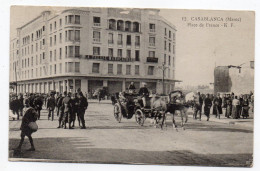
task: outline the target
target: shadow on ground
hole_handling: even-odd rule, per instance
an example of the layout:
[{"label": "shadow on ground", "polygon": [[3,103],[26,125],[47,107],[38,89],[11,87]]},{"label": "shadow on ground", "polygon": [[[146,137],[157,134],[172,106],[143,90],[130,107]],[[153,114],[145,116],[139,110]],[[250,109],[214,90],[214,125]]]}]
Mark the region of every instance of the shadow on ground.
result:
[{"label": "shadow on ground", "polygon": [[252,154],[206,154],[208,155],[201,154],[197,154],[190,151],[179,150],[175,151],[145,151],[129,149],[95,148],[95,145],[90,142],[88,138],[76,137],[73,138],[69,137],[63,138],[35,138],[34,140],[36,147],[36,151],[32,152],[25,150],[31,147],[27,139],[26,138],[21,153],[15,153],[12,149],[16,147],[19,143],[19,139],[9,139],[9,158],[17,160],[29,159],[49,159],[50,161],[55,160],[55,161],[59,160],[65,162],[98,163],[141,164],[151,164],[174,165],[204,166],[227,166],[246,167],[250,167],[252,159]]}]

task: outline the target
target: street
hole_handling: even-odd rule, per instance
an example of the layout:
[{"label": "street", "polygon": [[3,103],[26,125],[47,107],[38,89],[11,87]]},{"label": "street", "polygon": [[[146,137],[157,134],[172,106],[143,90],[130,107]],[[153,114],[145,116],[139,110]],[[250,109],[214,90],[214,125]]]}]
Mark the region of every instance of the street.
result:
[{"label": "street", "polygon": [[58,123],[56,113],[54,121],[48,120],[47,115],[47,110],[44,108],[41,113],[41,119],[37,122],[39,129],[33,136],[36,151],[25,151],[31,146],[27,137],[22,147],[22,154],[14,154],[13,148],[18,145],[20,138],[20,130],[21,120],[17,121],[9,120],[9,160],[40,159],[48,159],[51,161],[80,162],[97,163],[123,163],[181,165],[223,166],[243,166],[250,167],[251,165],[253,150],[253,121],[249,119],[242,121],[252,126],[245,126],[242,124],[230,124],[214,121],[212,114],[209,123],[203,116],[202,121],[194,120],[190,116],[185,131],[180,128],[180,117],[176,115],[176,120],[179,127],[178,132],[172,128],[171,115],[167,115],[167,128],[162,130],[153,126],[150,119],[146,119],[143,127],[136,124],[134,117],[129,120],[123,118],[121,123],[117,123],[113,115],[113,105],[104,103],[90,103],[85,115],[87,129],[79,129],[77,119],[75,125],[75,129],[57,129]]}]

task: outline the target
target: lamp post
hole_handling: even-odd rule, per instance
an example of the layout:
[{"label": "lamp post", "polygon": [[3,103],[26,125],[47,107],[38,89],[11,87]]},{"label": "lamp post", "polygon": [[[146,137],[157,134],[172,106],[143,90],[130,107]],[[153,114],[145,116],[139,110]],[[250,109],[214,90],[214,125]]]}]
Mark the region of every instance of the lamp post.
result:
[{"label": "lamp post", "polygon": [[159,66],[157,67],[163,71],[162,84],[163,90],[163,94],[165,94],[165,90],[164,81],[164,76],[165,70],[169,67],[165,66],[165,61],[164,63],[163,61],[162,66]]}]

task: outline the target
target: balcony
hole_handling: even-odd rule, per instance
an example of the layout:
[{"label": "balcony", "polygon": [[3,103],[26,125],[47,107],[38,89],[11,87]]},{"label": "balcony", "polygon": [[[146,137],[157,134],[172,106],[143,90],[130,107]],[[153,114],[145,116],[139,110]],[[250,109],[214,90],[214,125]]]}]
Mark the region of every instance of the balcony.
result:
[{"label": "balcony", "polygon": [[93,38],[93,42],[100,42],[100,38]]},{"label": "balcony", "polygon": [[108,40],[108,44],[113,44],[115,42],[112,40]]},{"label": "balcony", "polygon": [[155,32],[155,29],[150,29],[150,32]]},{"label": "balcony", "polygon": [[123,41],[118,41],[117,44],[119,45],[123,45]]},{"label": "balcony", "polygon": [[149,46],[153,46],[154,48],[155,44],[156,43],[149,43]]},{"label": "balcony", "polygon": [[99,23],[94,23],[95,28],[96,27],[100,27],[102,25]]},{"label": "balcony", "polygon": [[147,57],[147,62],[158,63],[158,58],[152,57]]},{"label": "balcony", "polygon": [[135,46],[138,47],[140,46],[140,42],[135,42]]}]

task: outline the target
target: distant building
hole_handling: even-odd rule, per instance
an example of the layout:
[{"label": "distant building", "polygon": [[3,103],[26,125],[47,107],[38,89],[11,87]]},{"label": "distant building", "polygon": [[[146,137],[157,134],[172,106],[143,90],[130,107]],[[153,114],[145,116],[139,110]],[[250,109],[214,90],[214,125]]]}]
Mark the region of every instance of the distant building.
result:
[{"label": "distant building", "polygon": [[96,8],[74,8],[68,9],[56,14],[49,11],[45,11],[31,21],[17,29],[17,37],[11,40],[10,45],[10,82],[17,82],[18,93],[33,92],[47,93],[51,90],[55,90],[59,92],[68,91],[75,92],[79,87],[84,92],[92,92],[96,89],[102,87],[108,87],[109,93],[114,93],[120,91],[125,90],[133,80],[137,89],[142,82],[146,82],[149,89],[160,93],[162,90],[162,72],[158,67],[165,63],[168,67],[165,72],[165,86],[166,92],[173,90],[175,83],[175,46],[176,42],[175,35],[176,30],[174,26],[159,15],[159,10],[145,9]]},{"label": "distant building", "polygon": [[251,90],[253,93],[254,91],[254,61],[250,61],[240,66],[231,66],[233,65],[225,66],[219,66],[215,68],[214,73],[214,93],[216,94],[219,92],[232,92],[239,95],[240,94],[249,94]]}]

